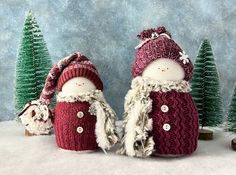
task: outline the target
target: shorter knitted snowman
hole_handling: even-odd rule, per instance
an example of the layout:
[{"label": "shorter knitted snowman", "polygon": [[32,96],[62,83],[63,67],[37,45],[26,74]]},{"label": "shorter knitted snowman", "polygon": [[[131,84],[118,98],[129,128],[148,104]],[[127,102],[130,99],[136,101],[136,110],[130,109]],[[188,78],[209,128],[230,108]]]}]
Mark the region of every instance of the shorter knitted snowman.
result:
[{"label": "shorter knitted snowman", "polygon": [[191,89],[188,81],[191,80],[193,72],[193,66],[190,60],[183,50],[175,43],[170,34],[163,26],[156,29],[151,29],[145,30],[137,37],[143,41],[137,48],[136,57],[133,65],[132,72],[133,78],[131,88],[126,96],[125,101],[124,126],[124,135],[122,140],[121,147],[117,152],[121,154],[126,154],[129,156],[146,157],[152,154],[163,156],[180,156],[193,153],[197,149],[198,133],[198,112],[190,93]]},{"label": "shorter knitted snowman", "polygon": [[[19,115],[26,129],[31,133],[37,135],[48,134],[54,123],[54,128],[57,144],[62,149],[78,151],[94,151],[99,147],[103,149],[103,150],[111,148],[117,141],[117,136],[115,132],[115,113],[107,103],[103,96],[102,89],[103,91],[103,84],[96,69],[90,60],[78,52],[59,61],[50,71],[47,77],[45,85],[40,97],[40,99],[27,104],[23,110]],[[58,91],[56,107],[53,113],[50,109],[48,109],[54,95],[56,86]]]}]

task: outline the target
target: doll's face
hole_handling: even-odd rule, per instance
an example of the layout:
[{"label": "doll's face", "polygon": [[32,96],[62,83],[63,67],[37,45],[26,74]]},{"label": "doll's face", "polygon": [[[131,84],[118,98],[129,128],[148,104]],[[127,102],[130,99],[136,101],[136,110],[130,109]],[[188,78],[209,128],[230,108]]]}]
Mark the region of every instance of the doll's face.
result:
[{"label": "doll's face", "polygon": [[94,84],[88,79],[83,77],[77,77],[73,78],[69,80],[63,85],[62,90],[63,94],[68,95],[76,95],[78,94],[87,92],[91,90],[95,90],[96,88]]},{"label": "doll's face", "polygon": [[183,80],[185,76],[184,70],[183,69],[179,64],[172,60],[167,58],[160,58],[150,63],[144,70],[142,76],[144,77],[148,77],[152,79],[160,81],[169,80],[175,81],[178,80]]}]

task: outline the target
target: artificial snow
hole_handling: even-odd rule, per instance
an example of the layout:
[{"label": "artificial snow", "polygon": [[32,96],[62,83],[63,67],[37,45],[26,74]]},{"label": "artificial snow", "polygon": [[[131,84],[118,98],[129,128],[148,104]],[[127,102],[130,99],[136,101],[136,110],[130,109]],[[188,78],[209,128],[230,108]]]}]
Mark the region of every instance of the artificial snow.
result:
[{"label": "artificial snow", "polygon": [[178,158],[171,158],[151,157],[146,159],[132,158],[115,154],[115,151],[108,151],[107,155],[101,151],[97,152],[79,154],[75,152],[61,150],[57,147],[54,135],[46,136],[36,136],[28,137],[24,136],[24,130],[21,124],[14,121],[8,121],[6,122],[0,122],[0,131],[1,135],[0,140],[0,175],[85,175],[99,175],[97,174],[126,175],[169,175],[174,174],[183,175],[187,174],[196,175],[202,174],[213,175],[231,175],[236,174],[236,151],[231,150],[230,143],[232,138],[236,137],[236,135],[223,132],[222,129],[217,128],[214,130],[215,134],[215,139],[212,141],[199,141],[199,145],[197,151],[190,156]]}]

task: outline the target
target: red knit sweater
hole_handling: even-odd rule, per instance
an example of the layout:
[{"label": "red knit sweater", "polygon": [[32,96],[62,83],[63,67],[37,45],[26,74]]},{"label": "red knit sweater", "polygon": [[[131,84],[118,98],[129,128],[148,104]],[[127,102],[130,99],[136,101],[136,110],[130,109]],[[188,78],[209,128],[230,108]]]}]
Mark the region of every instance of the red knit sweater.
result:
[{"label": "red knit sweater", "polygon": [[194,103],[190,94],[188,93],[182,93],[174,91],[164,93],[160,92],[151,92],[150,96],[153,101],[153,110],[149,115],[153,120],[153,131],[152,133],[155,144],[156,153],[166,155],[179,155],[190,154],[195,151],[197,147],[198,135],[198,126],[199,128],[197,108]]},{"label": "red knit sweater", "polygon": [[64,149],[73,150],[78,151],[93,150],[97,149],[98,147],[96,140],[95,132],[96,116],[90,114],[88,110],[89,110],[90,104],[87,102],[57,102],[55,109],[55,114],[54,127],[56,138],[56,139],[58,146]]}]

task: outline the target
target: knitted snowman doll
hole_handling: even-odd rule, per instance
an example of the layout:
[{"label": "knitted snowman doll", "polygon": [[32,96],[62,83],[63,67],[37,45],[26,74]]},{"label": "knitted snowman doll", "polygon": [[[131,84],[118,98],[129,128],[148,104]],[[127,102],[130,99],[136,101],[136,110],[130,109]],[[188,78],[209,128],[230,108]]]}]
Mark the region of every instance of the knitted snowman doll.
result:
[{"label": "knitted snowman doll", "polygon": [[131,88],[127,94],[125,99],[124,128],[124,134],[120,148],[117,153],[124,154],[129,156],[146,157],[152,154],[163,156],[179,156],[193,153],[197,149],[198,131],[198,113],[190,93],[191,89],[188,81],[191,80],[193,73],[193,65],[183,50],[175,43],[170,34],[163,26],[158,28],[145,30],[137,37],[143,41],[137,48],[136,57],[132,69],[133,78]]},{"label": "knitted snowman doll", "polygon": [[[103,88],[103,84],[95,67],[88,58],[78,52],[59,61],[50,71],[46,79],[45,85],[40,97],[40,99],[27,104],[23,110],[19,115],[26,129],[31,133],[35,135],[49,134],[54,122],[54,128],[57,144],[62,149],[78,151],[94,151],[99,147],[103,149],[103,150],[108,149],[117,142],[117,136],[115,132],[115,113],[107,103],[104,98],[102,92]],[[58,90],[56,107],[52,113],[49,107],[55,92],[55,87]]]}]

